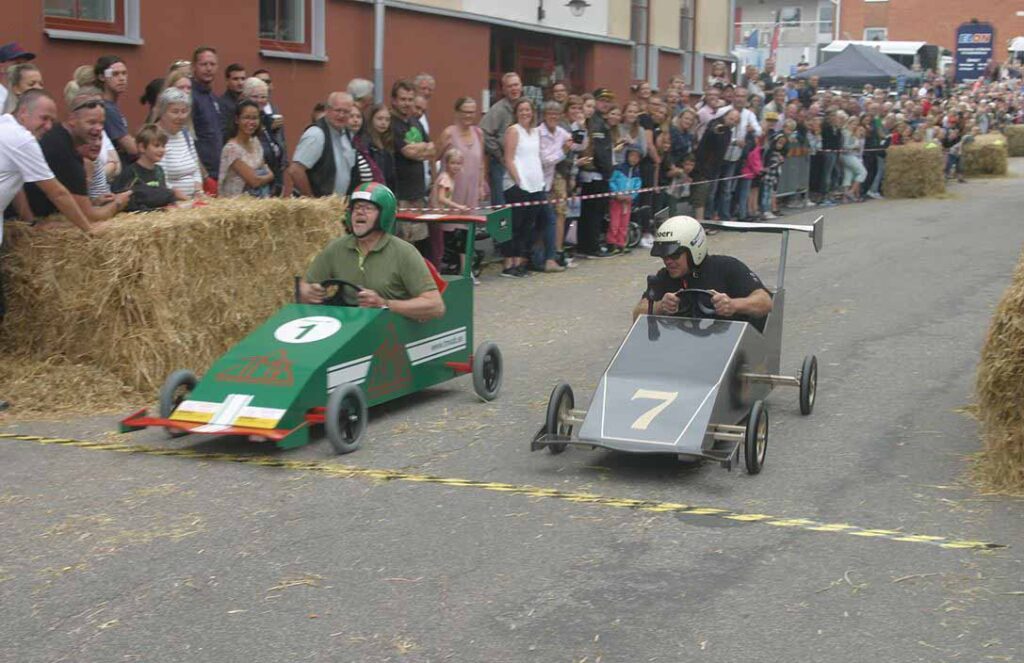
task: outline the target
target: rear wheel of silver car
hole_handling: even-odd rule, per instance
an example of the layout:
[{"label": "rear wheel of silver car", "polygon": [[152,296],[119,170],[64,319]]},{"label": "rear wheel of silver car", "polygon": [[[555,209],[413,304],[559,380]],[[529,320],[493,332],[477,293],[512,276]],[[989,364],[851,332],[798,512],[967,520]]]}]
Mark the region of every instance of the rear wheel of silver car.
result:
[{"label": "rear wheel of silver car", "polygon": [[499,394],[503,376],[503,362],[500,350],[495,343],[488,341],[481,344],[473,357],[472,372],[474,390],[480,398],[486,401],[494,400]]},{"label": "rear wheel of silver car", "polygon": [[626,247],[632,249],[639,246],[642,238],[642,230],[640,224],[631,221],[628,226]]},{"label": "rear wheel of silver car", "polygon": [[[548,434],[568,438],[572,436],[574,425],[565,421],[574,407],[574,396],[571,386],[565,382],[560,382],[553,390],[549,399],[546,418],[545,429]],[[565,451],[567,447],[567,443],[548,443],[548,449],[551,454],[559,454]]]},{"label": "rear wheel of silver car", "polygon": [[360,447],[367,427],[368,409],[364,394],[360,388],[353,384],[345,384],[333,390],[328,398],[325,415],[325,431],[329,441],[339,455],[353,452]]},{"label": "rear wheel of silver car", "polygon": [[811,414],[815,404],[818,373],[817,358],[813,355],[807,355],[803,362],[800,374],[799,401],[801,414],[806,416]]},{"label": "rear wheel of silver car", "polygon": [[[166,419],[170,417],[181,403],[187,399],[199,381],[195,374],[188,370],[180,369],[171,373],[164,382],[159,393],[159,413],[161,418]],[[172,437],[178,437],[188,434],[185,430],[167,427],[166,432]]]},{"label": "rear wheel of silver car", "polygon": [[768,442],[769,430],[769,419],[767,409],[763,401],[759,400],[753,403],[747,420],[744,444],[744,455],[747,474],[758,474],[761,470],[765,460]]}]

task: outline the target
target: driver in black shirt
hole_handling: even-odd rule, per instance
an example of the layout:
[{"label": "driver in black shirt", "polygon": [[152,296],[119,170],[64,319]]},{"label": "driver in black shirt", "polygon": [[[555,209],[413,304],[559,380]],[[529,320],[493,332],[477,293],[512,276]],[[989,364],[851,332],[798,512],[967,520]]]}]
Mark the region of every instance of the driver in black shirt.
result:
[{"label": "driver in black shirt", "polygon": [[[633,310],[634,318],[647,313],[652,301],[654,315],[697,317],[747,321],[762,332],[766,316],[772,309],[772,298],[757,275],[738,259],[723,255],[708,255],[706,233],[699,222],[689,216],[676,216],[665,221],[658,229],[651,252],[652,256],[662,258],[665,267],[649,280],[648,289]],[[710,296],[676,294],[683,289],[696,289],[710,291]]]}]

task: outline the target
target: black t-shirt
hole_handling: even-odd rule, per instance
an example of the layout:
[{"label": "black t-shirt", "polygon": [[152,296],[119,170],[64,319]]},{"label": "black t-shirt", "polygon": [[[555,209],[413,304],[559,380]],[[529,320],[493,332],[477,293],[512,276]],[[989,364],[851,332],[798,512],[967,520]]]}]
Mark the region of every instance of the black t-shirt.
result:
[{"label": "black t-shirt", "polygon": [[407,159],[402,153],[402,149],[409,144],[429,142],[429,136],[417,118],[406,120],[393,113],[392,118],[392,128],[394,143],[396,187],[396,195],[399,200],[416,201],[426,197],[425,174],[423,161]]},{"label": "black t-shirt", "polygon": [[[76,150],[72,136],[62,124],[57,124],[42,137],[39,142],[44,156],[56,179],[75,195],[88,196],[88,183],[83,158]],[[43,217],[56,213],[56,207],[35,184],[27,184],[25,188],[30,206],[36,217]]]},{"label": "black t-shirt", "polygon": [[[708,255],[698,269],[680,279],[672,278],[665,267],[659,270],[652,285],[653,289],[654,301],[660,300],[666,293],[675,292],[681,289],[691,289],[714,290],[725,294],[732,298],[744,298],[765,287],[757,275],[746,265],[735,257],[723,255]],[[748,322],[755,326],[759,331],[763,331],[765,319],[736,316],[729,318],[703,314],[697,306],[693,305],[694,299],[691,295],[682,299],[679,312],[675,315],[686,317],[707,317]],[[641,297],[647,298],[646,290]]]},{"label": "black t-shirt", "polygon": [[[652,138],[652,142],[648,149],[650,153],[656,150],[657,142],[662,132],[662,125],[657,124],[653,119],[649,113],[643,113],[638,116],[638,124],[645,130],[651,131]],[[644,158],[649,158],[646,154]]]}]

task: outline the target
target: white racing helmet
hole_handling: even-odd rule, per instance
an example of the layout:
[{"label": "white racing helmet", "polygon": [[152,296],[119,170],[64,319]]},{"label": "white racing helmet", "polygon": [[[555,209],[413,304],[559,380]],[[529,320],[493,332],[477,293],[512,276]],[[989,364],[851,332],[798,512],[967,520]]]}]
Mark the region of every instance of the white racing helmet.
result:
[{"label": "white racing helmet", "polygon": [[705,232],[700,222],[691,217],[682,215],[668,218],[657,229],[651,253],[653,257],[665,257],[676,253],[681,249],[686,250],[690,257],[691,266],[695,268],[701,265],[707,255],[707,240]]}]

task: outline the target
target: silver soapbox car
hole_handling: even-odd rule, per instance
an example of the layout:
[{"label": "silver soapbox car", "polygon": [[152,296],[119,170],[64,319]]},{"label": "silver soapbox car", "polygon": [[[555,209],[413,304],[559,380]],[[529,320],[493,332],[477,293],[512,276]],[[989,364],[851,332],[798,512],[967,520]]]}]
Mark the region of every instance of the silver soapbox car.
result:
[{"label": "silver soapbox car", "polygon": [[[780,375],[780,363],[785,296],[784,279],[790,232],[808,233],[817,253],[823,246],[824,219],[820,217],[811,225],[726,222],[703,224],[707,227],[731,231],[781,234],[781,249],[776,287],[770,290],[774,305],[761,331],[748,322],[692,317],[644,315],[638,317],[604,373],[587,410],[577,409],[571,385],[561,382],[551,391],[545,424],[531,442],[531,450],[546,448],[555,455],[571,444],[632,453],[670,453],[685,458],[717,461],[729,470],[737,463],[742,452],[747,473],[758,474],[765,461],[769,431],[768,410],[764,400],[775,386],[798,387],[801,414],[810,415],[815,403],[818,373],[816,356],[808,354],[796,376]],[[714,312],[703,302],[702,291],[680,291],[681,296],[692,295],[697,308],[707,315]]]}]

